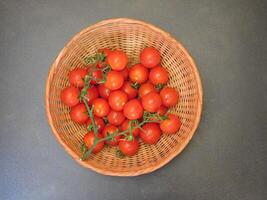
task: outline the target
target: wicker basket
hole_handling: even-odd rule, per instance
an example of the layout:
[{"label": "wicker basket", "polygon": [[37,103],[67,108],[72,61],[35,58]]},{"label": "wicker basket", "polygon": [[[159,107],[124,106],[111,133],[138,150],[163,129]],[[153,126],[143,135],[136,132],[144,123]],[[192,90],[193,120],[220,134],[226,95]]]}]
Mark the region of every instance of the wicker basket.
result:
[{"label": "wicker basket", "polygon": [[[202,87],[198,72],[194,62],[184,47],[167,33],[152,25],[144,22],[130,19],[121,18],[106,20],[84,29],[72,38],[60,53],[50,69],[46,85],[46,93],[45,98],[48,121],[56,138],[68,153],[81,165],[102,174],[118,176],[135,176],[151,172],[163,166],[181,152],[191,139],[199,123],[202,106]],[[71,121],[69,114],[69,108],[63,105],[60,99],[60,91],[69,84],[67,75],[70,70],[78,66],[83,66],[83,62],[84,58],[95,53],[97,49],[107,47],[113,49],[121,49],[126,52],[129,58],[129,65],[139,62],[139,53],[145,46],[153,46],[161,52],[162,58],[162,65],[169,71],[170,77],[169,85],[176,88],[180,94],[180,103],[169,111],[178,114],[182,120],[182,126],[178,133],[174,135],[163,135],[160,140],[156,145],[146,145],[140,141],[140,148],[138,154],[132,157],[119,158],[115,156],[115,148],[106,148],[98,154],[91,155],[87,161],[80,161],[81,151],[82,139],[86,132],[86,128]]]}]

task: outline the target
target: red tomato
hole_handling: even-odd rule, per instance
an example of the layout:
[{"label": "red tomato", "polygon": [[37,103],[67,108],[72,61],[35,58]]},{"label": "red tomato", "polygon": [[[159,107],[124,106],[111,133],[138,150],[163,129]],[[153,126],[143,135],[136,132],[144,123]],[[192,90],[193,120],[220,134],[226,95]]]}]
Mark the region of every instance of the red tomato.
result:
[{"label": "red tomato", "polygon": [[107,99],[109,96],[111,92],[111,90],[110,90],[107,88],[106,88],[104,84],[100,84],[98,87],[98,91],[100,96],[103,98]]},{"label": "red tomato", "polygon": [[124,83],[124,79],[123,75],[119,72],[115,71],[112,71],[108,72],[106,79],[105,86],[106,87],[111,90],[116,90],[122,87],[123,83]]},{"label": "red tomato", "polygon": [[152,68],[158,65],[159,63],[160,65],[160,58],[161,60],[160,54],[158,50],[152,47],[148,47],[143,49],[140,55],[140,58],[141,64],[148,68]]},{"label": "red tomato", "polygon": [[140,136],[143,141],[148,144],[153,144],[157,143],[161,136],[161,131],[158,124],[154,123],[146,123],[142,128],[142,130],[140,132]]},{"label": "red tomato", "polygon": [[138,119],[142,117],[143,113],[143,109],[142,105],[140,101],[136,99],[133,99],[129,101],[125,104],[123,111],[123,112],[125,116],[126,117],[131,120]]},{"label": "red tomato", "polygon": [[160,66],[159,66],[152,68],[149,75],[149,79],[151,82],[151,83],[155,85],[160,84],[166,84],[168,81],[168,71],[164,68]]},{"label": "red tomato", "polygon": [[122,139],[119,143],[119,148],[122,153],[127,156],[131,156],[135,155],[138,151],[139,145],[137,140],[135,139],[131,141],[123,140]]},{"label": "red tomato", "polygon": [[98,98],[99,94],[97,88],[94,86],[93,86],[87,90],[86,98],[89,104],[90,105],[91,105],[94,99]]},{"label": "red tomato", "polygon": [[151,92],[156,92],[156,89],[152,83],[148,82],[147,82],[143,84],[142,84],[139,89],[138,92],[140,97],[142,97],[147,94]]},{"label": "red tomato", "polygon": [[[87,133],[84,137],[84,142],[86,146],[88,149],[93,146],[95,138],[94,133],[95,132],[91,131]],[[98,153],[99,152],[103,149],[104,145],[104,142],[99,142],[94,148],[92,152],[94,153]],[[99,139],[103,138],[103,135],[99,133],[97,136],[98,140]]]},{"label": "red tomato", "polygon": [[108,99],[108,102],[111,108],[116,111],[122,111],[124,106],[128,100],[127,94],[124,92],[120,90],[115,90],[117,91],[112,91]]},{"label": "red tomato", "polygon": [[101,70],[96,70],[92,72],[92,78],[93,78],[90,82],[91,84],[96,85],[99,81],[103,79],[103,74]]},{"label": "red tomato", "polygon": [[129,77],[132,82],[140,83],[140,84],[145,82],[148,78],[148,76],[149,72],[147,68],[140,64],[137,64],[133,66],[130,69],[129,73]]},{"label": "red tomato", "polygon": [[88,73],[87,69],[80,68],[76,68],[71,71],[70,70],[68,77],[69,75],[69,81],[72,85],[76,87],[80,87],[80,88],[84,86],[84,79],[85,77]]},{"label": "red tomato", "polygon": [[161,105],[157,110],[156,112],[160,115],[162,116],[162,115],[166,114],[167,110],[167,108],[165,106]]},{"label": "red tomato", "polygon": [[99,98],[95,99],[92,103],[94,116],[95,114],[98,117],[102,117],[106,116],[109,112],[110,108],[107,101],[105,99],[101,98]]},{"label": "red tomato", "polygon": [[111,53],[111,50],[107,48],[102,48],[97,51],[100,53],[104,53],[106,57],[107,56]]},{"label": "red tomato", "polygon": [[160,129],[165,133],[170,134],[174,134],[179,130],[181,126],[181,122],[179,117],[173,114],[168,114],[167,117],[169,118],[163,121],[161,121],[160,125]]},{"label": "red tomato", "polygon": [[79,91],[76,87],[70,86],[65,88],[61,91],[60,96],[60,98],[63,103],[70,107],[72,107],[78,104],[79,102]]},{"label": "red tomato", "polygon": [[80,124],[85,123],[88,118],[88,115],[86,107],[84,104],[79,104],[71,108],[70,115],[71,119],[75,122]]},{"label": "red tomato", "polygon": [[[101,118],[94,116],[94,120],[99,132],[102,132],[104,128],[105,124],[102,118]],[[86,127],[91,126],[92,126],[91,120],[89,117],[88,120],[86,122]]]},{"label": "red tomato", "polygon": [[126,66],[128,61],[128,57],[127,56],[123,51],[119,50],[115,50],[111,52],[110,52],[108,56],[107,57],[107,61],[111,68],[112,69],[118,71],[119,71],[123,70]]},{"label": "red tomato", "polygon": [[127,94],[128,98],[128,99],[132,99],[136,97],[138,93],[137,89],[133,88],[131,85],[132,83],[128,81],[126,81],[122,87],[121,90],[125,92]]},{"label": "red tomato", "polygon": [[[125,131],[125,130],[129,129],[130,125],[129,127],[129,120],[127,119],[125,120],[124,120],[120,128],[121,131]],[[134,128],[132,132],[134,137],[137,137],[139,134],[139,128]],[[133,126],[136,126],[138,124],[133,124]],[[128,132],[127,134],[129,134]]]},{"label": "red tomato", "polygon": [[[108,137],[106,136],[111,135],[117,132],[118,130],[118,128],[116,126],[112,125],[108,125],[104,128],[103,133],[104,137]],[[117,136],[116,136],[111,140],[105,142],[111,146],[116,146],[118,143],[121,137],[121,135]]]},{"label": "red tomato", "polygon": [[129,72],[129,69],[126,67],[121,71],[120,72],[123,76],[125,81],[126,80],[128,79]]},{"label": "red tomato", "polygon": [[110,124],[112,124],[118,126],[124,121],[125,117],[122,112],[118,112],[118,111],[111,110],[107,116],[107,118]]},{"label": "red tomato", "polygon": [[144,109],[149,112],[156,112],[158,108],[159,109],[162,104],[162,101],[160,95],[156,92],[151,92],[142,97],[142,104]]},{"label": "red tomato", "polygon": [[160,97],[161,95],[163,105],[167,106],[168,107],[173,106],[177,104],[179,99],[179,95],[177,91],[173,88],[169,87],[164,87],[160,92]]}]

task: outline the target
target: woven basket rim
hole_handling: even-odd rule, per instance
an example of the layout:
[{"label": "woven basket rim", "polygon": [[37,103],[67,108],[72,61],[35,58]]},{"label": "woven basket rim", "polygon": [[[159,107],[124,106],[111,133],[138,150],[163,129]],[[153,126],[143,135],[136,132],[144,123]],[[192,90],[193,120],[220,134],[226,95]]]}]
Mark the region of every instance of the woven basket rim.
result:
[{"label": "woven basket rim", "polygon": [[[175,39],[170,34],[155,26],[149,23],[142,21],[134,19],[126,18],[114,18],[104,20],[83,29],[72,37],[66,44],[60,52],[48,71],[48,77],[46,81],[45,92],[45,109],[47,118],[53,134],[56,138],[59,143],[63,146],[64,150],[68,152],[76,162],[78,162],[82,167],[88,168],[97,172],[104,175],[119,176],[135,176],[149,173],[154,171],[160,168],[168,163],[175,157],[183,151],[183,150],[188,144],[192,138],[199,124],[201,116],[203,103],[203,94],[202,85],[198,70],[194,61],[192,57],[189,53],[180,42]],[[54,74],[54,72],[59,62],[62,57],[66,52],[68,48],[67,48],[74,40],[85,32],[92,31],[97,28],[103,26],[107,24],[116,23],[120,23],[118,22],[137,24],[142,25],[159,33],[172,40],[175,45],[185,54],[189,62],[193,69],[193,73],[197,83],[197,89],[198,95],[196,115],[196,119],[194,125],[192,129],[188,134],[188,136],[179,149],[171,154],[163,160],[159,164],[155,166],[151,166],[147,168],[132,172],[133,171],[127,171],[119,172],[110,170],[106,170],[100,169],[91,165],[87,162],[81,161],[80,157],[65,144],[62,140],[53,123],[49,104],[50,84]]]}]

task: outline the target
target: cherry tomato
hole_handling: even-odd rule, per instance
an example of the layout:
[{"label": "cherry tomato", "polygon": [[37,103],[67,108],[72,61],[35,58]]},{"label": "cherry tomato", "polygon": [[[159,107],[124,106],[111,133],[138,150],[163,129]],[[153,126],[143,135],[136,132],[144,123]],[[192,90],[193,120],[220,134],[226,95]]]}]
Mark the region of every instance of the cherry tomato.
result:
[{"label": "cherry tomato", "polygon": [[147,94],[151,92],[156,92],[156,89],[152,83],[148,82],[147,82],[143,84],[142,84],[139,89],[138,92],[140,97],[142,97]]},{"label": "cherry tomato", "polygon": [[107,56],[111,53],[111,50],[107,48],[102,48],[97,51],[100,53],[104,53],[106,57]]},{"label": "cherry tomato", "polygon": [[128,57],[127,56],[123,51],[119,50],[113,50],[115,51],[111,51],[107,57],[107,61],[111,68],[112,69],[118,71],[119,71],[123,70],[126,66],[128,61]]},{"label": "cherry tomato", "polygon": [[84,104],[79,104],[71,108],[70,115],[71,119],[75,122],[80,124],[85,123],[88,118],[88,115],[86,107]]},{"label": "cherry tomato", "polygon": [[69,81],[72,85],[76,87],[80,87],[80,88],[84,86],[84,79],[85,77],[88,73],[87,69],[80,68],[76,68],[69,72],[68,78],[69,76]]},{"label": "cherry tomato", "polygon": [[151,82],[151,83],[155,85],[160,84],[166,84],[168,81],[168,71],[164,68],[160,66],[159,66],[152,68],[149,74],[149,79]]},{"label": "cherry tomato", "polygon": [[133,99],[129,101],[125,104],[123,111],[123,112],[125,116],[126,117],[131,120],[138,119],[142,117],[143,113],[143,109],[142,105],[140,101],[136,99]]},{"label": "cherry tomato", "polygon": [[169,118],[163,121],[161,121],[160,125],[160,129],[165,133],[170,134],[174,134],[180,129],[181,125],[181,121],[179,117],[173,114],[168,114],[167,117]]},{"label": "cherry tomato", "polygon": [[[88,150],[89,149],[90,149],[91,146],[93,146],[95,138],[94,133],[95,132],[91,131],[87,133],[84,137],[84,142]],[[94,148],[92,152],[94,153],[98,153],[99,152],[103,149],[104,145],[104,140],[103,142],[99,142]],[[98,132],[97,138],[99,139],[103,138],[103,135],[99,133]]]},{"label": "cherry tomato", "polygon": [[131,85],[132,83],[128,81],[126,81],[122,87],[121,90],[125,92],[127,94],[128,98],[128,99],[132,99],[136,97],[138,93],[137,89],[133,88]]},{"label": "cherry tomato", "polygon": [[138,141],[135,139],[131,141],[123,140],[122,139],[119,143],[119,148],[123,154],[127,156],[131,156],[135,155],[138,151],[139,147]]},{"label": "cherry tomato", "polygon": [[158,50],[152,47],[148,47],[143,49],[140,55],[140,58],[141,64],[148,68],[152,68],[156,66],[160,63],[160,58],[161,60],[160,54]]},{"label": "cherry tomato", "polygon": [[65,88],[61,91],[60,96],[60,98],[63,103],[70,107],[72,107],[78,104],[79,102],[79,91],[76,87],[70,86]]},{"label": "cherry tomato", "polygon": [[99,53],[103,53],[106,57],[105,56],[105,61],[103,62],[101,61],[97,63],[96,67],[99,68],[104,68],[102,67],[106,66],[107,62],[107,56],[110,54],[111,50],[107,48],[103,48],[98,50]]},{"label": "cherry tomato", "polygon": [[[99,132],[102,132],[104,128],[105,124],[102,118],[101,118],[94,116],[94,120]],[[91,120],[89,117],[86,122],[86,127],[91,126],[92,126]]]},{"label": "cherry tomato", "polygon": [[126,67],[121,71],[120,72],[123,76],[125,81],[126,80],[128,79],[129,72],[129,69]]},{"label": "cherry tomato", "polygon": [[160,95],[156,92],[151,92],[143,96],[141,100],[142,100],[142,104],[144,109],[149,112],[156,112],[158,108],[159,109],[162,104],[162,101]]},{"label": "cherry tomato", "polygon": [[143,141],[148,144],[153,144],[157,143],[161,136],[161,131],[158,124],[154,123],[146,123],[142,128],[142,130],[140,132],[140,136]]},{"label": "cherry tomato", "polygon": [[135,65],[130,68],[129,75],[129,77],[132,82],[140,83],[140,84],[145,82],[148,78],[149,73],[147,68],[140,64],[137,64]]},{"label": "cherry tomato", "polygon": [[123,83],[124,83],[124,79],[123,75],[119,72],[115,71],[112,71],[108,72],[106,79],[105,86],[106,87],[111,90],[116,90],[122,87]]},{"label": "cherry tomato", "polygon": [[94,102],[92,102],[93,110],[94,115],[96,115],[98,117],[102,117],[106,116],[109,112],[110,108],[108,104],[107,100],[106,100],[102,98],[98,98],[92,101]]},{"label": "cherry tomato", "polygon": [[162,115],[166,114],[167,110],[167,108],[163,105],[161,105],[157,110],[156,112],[160,115],[162,116]]},{"label": "cherry tomato", "polygon": [[96,85],[99,81],[103,79],[103,74],[101,70],[96,70],[92,72],[92,78],[93,78],[90,82],[91,84]]},{"label": "cherry tomato", "polygon": [[160,92],[160,97],[161,95],[163,105],[165,105],[167,107],[173,106],[177,104],[179,99],[179,95],[177,91],[173,88],[169,87],[164,87]]},{"label": "cherry tomato", "polygon": [[107,118],[110,124],[112,124],[118,126],[124,121],[125,117],[122,112],[118,112],[118,111],[111,110],[107,116]]},{"label": "cherry tomato", "polygon": [[106,88],[104,84],[100,84],[99,86],[98,84],[98,89],[99,95],[103,98],[107,99],[109,96],[111,92],[111,90],[110,90],[107,88]]},{"label": "cherry tomato", "polygon": [[[116,126],[112,125],[108,125],[104,128],[103,133],[104,137],[108,137],[106,136],[111,135],[117,132],[118,130],[118,128]],[[111,146],[116,146],[118,144],[121,137],[121,135],[117,136],[116,136],[111,140],[105,142]]]},{"label": "cherry tomato", "polygon": [[108,102],[111,108],[116,111],[122,111],[124,106],[128,100],[127,94],[124,92],[120,90],[115,90],[117,91],[112,91],[108,99]]},{"label": "cherry tomato", "polygon": [[87,90],[86,98],[89,104],[90,105],[91,105],[94,99],[98,98],[99,94],[97,88],[94,86],[93,86]]},{"label": "cherry tomato", "polygon": [[[129,124],[129,120],[127,118],[126,121],[125,119],[121,125],[120,130],[123,131],[124,131],[130,128]],[[138,136],[140,131],[139,132],[139,128],[134,128],[132,131],[134,137],[137,137]],[[135,126],[138,124],[133,124],[133,126]],[[130,132],[126,133],[129,134],[129,133]]]}]

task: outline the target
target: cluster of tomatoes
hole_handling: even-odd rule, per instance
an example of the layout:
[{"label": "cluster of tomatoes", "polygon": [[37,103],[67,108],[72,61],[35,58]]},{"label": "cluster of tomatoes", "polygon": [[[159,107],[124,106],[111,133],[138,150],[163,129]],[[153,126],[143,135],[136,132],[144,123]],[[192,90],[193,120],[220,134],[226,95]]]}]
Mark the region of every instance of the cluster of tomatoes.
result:
[{"label": "cluster of tomatoes", "polygon": [[181,125],[180,118],[176,115],[167,112],[169,107],[175,106],[179,100],[179,94],[175,89],[166,85],[169,78],[168,71],[160,65],[161,57],[159,51],[152,47],[147,47],[142,50],[140,54],[140,63],[127,68],[128,59],[127,55],[121,50],[100,49],[95,56],[90,59],[91,61],[87,68],[81,68],[77,67],[69,72],[69,79],[70,85],[62,90],[60,96],[63,103],[70,107],[70,118],[75,122],[81,124],[85,124],[89,131],[84,137],[85,153],[89,151],[95,153],[101,151],[104,147],[105,143],[110,146],[117,146],[122,153],[127,156],[132,156],[136,154],[139,148],[138,137],[142,139],[144,143],[151,144],[157,143],[163,133],[169,134],[173,134],[177,132]]}]

